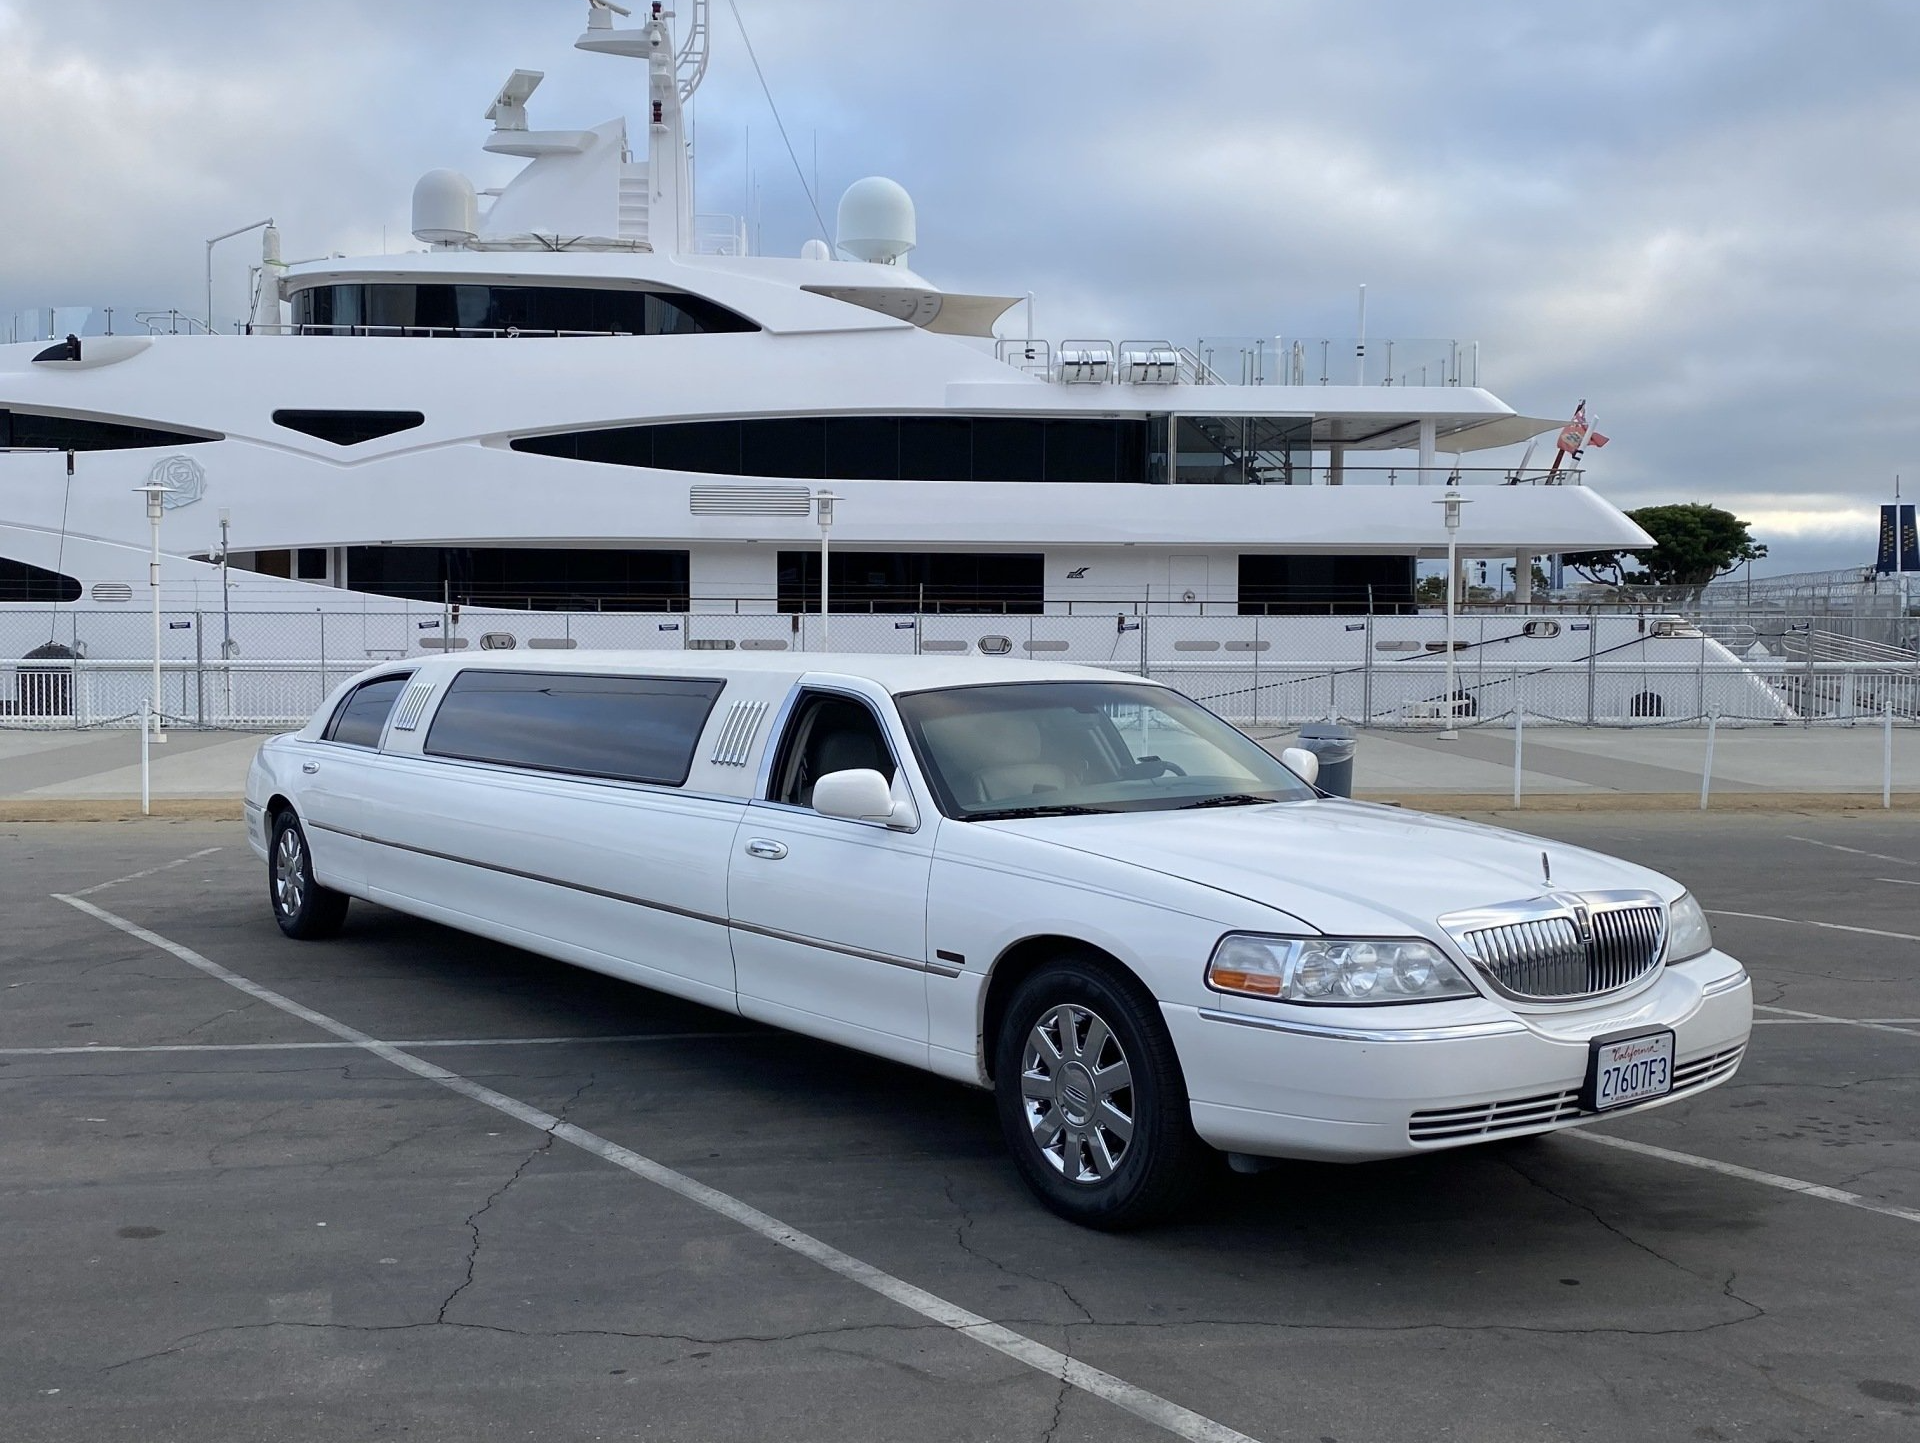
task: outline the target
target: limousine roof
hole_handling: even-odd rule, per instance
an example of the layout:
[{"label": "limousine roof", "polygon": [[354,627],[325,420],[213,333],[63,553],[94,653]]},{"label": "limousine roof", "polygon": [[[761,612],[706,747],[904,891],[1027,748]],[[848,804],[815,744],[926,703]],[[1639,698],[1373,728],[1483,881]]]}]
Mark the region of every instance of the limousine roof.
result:
[{"label": "limousine roof", "polygon": [[832,653],[765,653],[626,650],[622,651],[504,652],[443,656],[408,661],[404,666],[424,679],[456,671],[476,669],[566,673],[599,672],[653,675],[784,677],[796,681],[806,677],[837,677],[864,680],[892,693],[999,682],[1085,680],[1140,682],[1146,680],[1132,674],[1080,665],[1020,658]]}]

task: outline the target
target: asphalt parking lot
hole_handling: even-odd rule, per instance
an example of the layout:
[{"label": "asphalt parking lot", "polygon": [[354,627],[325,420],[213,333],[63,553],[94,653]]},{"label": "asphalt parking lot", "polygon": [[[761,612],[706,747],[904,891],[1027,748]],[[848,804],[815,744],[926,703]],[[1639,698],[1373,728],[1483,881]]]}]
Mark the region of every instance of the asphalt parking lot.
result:
[{"label": "asphalt parking lot", "polygon": [[1296,1165],[1220,1184],[1184,1222],[1129,1236],[1096,1235],[1052,1218],[1029,1199],[1003,1153],[988,1096],[357,903],[341,939],[300,945],[280,937],[237,822],[0,827],[0,1437],[9,1440],[671,1439],[1370,1440],[1908,1440],[1920,1434],[1920,823],[1906,819],[1749,814],[1546,815],[1527,827],[1643,860],[1688,881],[1755,978],[1760,1025],[1741,1075],[1707,1096],[1590,1129],[1634,1149],[1568,1134],[1359,1169]]}]

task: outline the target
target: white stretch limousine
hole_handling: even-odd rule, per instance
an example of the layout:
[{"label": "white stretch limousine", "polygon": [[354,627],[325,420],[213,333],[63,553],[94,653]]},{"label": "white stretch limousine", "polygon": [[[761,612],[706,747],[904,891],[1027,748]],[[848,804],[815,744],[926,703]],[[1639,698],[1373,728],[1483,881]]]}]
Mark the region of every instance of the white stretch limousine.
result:
[{"label": "white stretch limousine", "polygon": [[248,836],[267,863],[273,912],[290,937],[330,934],[355,896],[714,1006],[992,1088],[1017,1166],[1046,1205],[1075,1220],[1113,1228],[1166,1213],[1203,1168],[1204,1146],[1254,1158],[1375,1159],[1530,1133],[1700,1092],[1733,1076],[1750,1034],[1752,992],[1740,963],[1714,948],[1701,908],[1680,885],[1645,869],[1571,846],[1317,794],[1310,754],[1285,754],[1300,774],[1178,691],[1130,676],[1043,662],[914,656],[489,655],[388,663],[343,686],[302,731],[265,742],[247,781]]}]

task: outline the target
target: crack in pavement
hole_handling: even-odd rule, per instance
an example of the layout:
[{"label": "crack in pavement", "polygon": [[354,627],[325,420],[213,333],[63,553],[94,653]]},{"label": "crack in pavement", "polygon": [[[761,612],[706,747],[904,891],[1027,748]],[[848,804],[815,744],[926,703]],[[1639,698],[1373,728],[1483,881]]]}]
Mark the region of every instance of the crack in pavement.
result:
[{"label": "crack in pavement", "polygon": [[[1530,1174],[1508,1157],[1497,1159],[1523,1181],[1568,1207],[1585,1214],[1604,1230],[1663,1264],[1700,1281],[1709,1281],[1706,1277],[1630,1234],[1601,1215],[1595,1207],[1558,1191],[1541,1179]],[[1751,1310],[1746,1316],[1722,1321],[1705,1327],[1652,1330],[1597,1330],[1630,1333],[1646,1332],[1656,1334],[1705,1331],[1755,1320],[1768,1315],[1765,1308],[1749,1299],[1731,1291],[1734,1278],[1731,1274],[1721,1290],[1725,1297]]]},{"label": "crack in pavement", "polygon": [[962,1251],[1009,1277],[1037,1283],[1056,1289],[1081,1316],[1084,1323],[1096,1322],[1090,1309],[1062,1282],[1036,1273],[1026,1272],[1012,1267],[972,1244],[967,1236],[975,1225],[972,1212],[955,1197],[953,1177],[942,1174],[944,1195],[961,1218],[955,1229],[955,1241]]},{"label": "crack in pavement", "polygon": [[543,1132],[540,1141],[521,1162],[512,1175],[483,1202],[481,1206],[467,1217],[466,1225],[472,1236],[471,1246],[467,1254],[464,1278],[439,1305],[434,1322],[446,1323],[448,1310],[459,1296],[474,1283],[477,1260],[482,1246],[482,1237],[479,1221],[520,1179],[538,1158],[550,1154],[556,1140],[556,1131],[566,1121],[569,1110],[593,1084],[597,1074],[589,1074],[588,1078],[555,1110],[553,1123]]},{"label": "crack in pavement", "polygon": [[438,1319],[387,1324],[274,1320],[218,1325],[182,1335],[162,1348],[104,1365],[97,1371],[105,1373],[190,1350],[216,1335],[283,1328],[379,1334],[441,1329],[494,1334],[536,1340],[596,1337],[683,1343],[707,1347],[773,1345],[822,1337],[875,1332],[945,1332],[945,1324],[926,1322],[847,1324],[774,1333],[707,1335],[674,1332],[591,1328],[547,1330],[511,1328],[501,1325]]}]

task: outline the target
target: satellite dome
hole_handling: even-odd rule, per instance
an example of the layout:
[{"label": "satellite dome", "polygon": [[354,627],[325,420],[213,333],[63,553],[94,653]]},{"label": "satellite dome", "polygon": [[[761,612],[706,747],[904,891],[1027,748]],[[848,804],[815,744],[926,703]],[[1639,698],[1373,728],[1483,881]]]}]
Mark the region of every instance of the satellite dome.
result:
[{"label": "satellite dome", "polygon": [[800,250],[800,259],[812,261],[824,261],[832,259],[832,250],[825,241],[816,237],[806,241]]},{"label": "satellite dome", "polygon": [[432,245],[457,246],[472,243],[477,237],[477,200],[474,185],[464,174],[448,169],[438,169],[425,173],[415,185],[412,197],[412,233],[417,239]]},{"label": "satellite dome", "polygon": [[837,211],[836,244],[840,251],[858,260],[892,265],[917,245],[915,209],[909,194],[897,183],[885,177],[873,176],[855,181],[843,194]]}]

